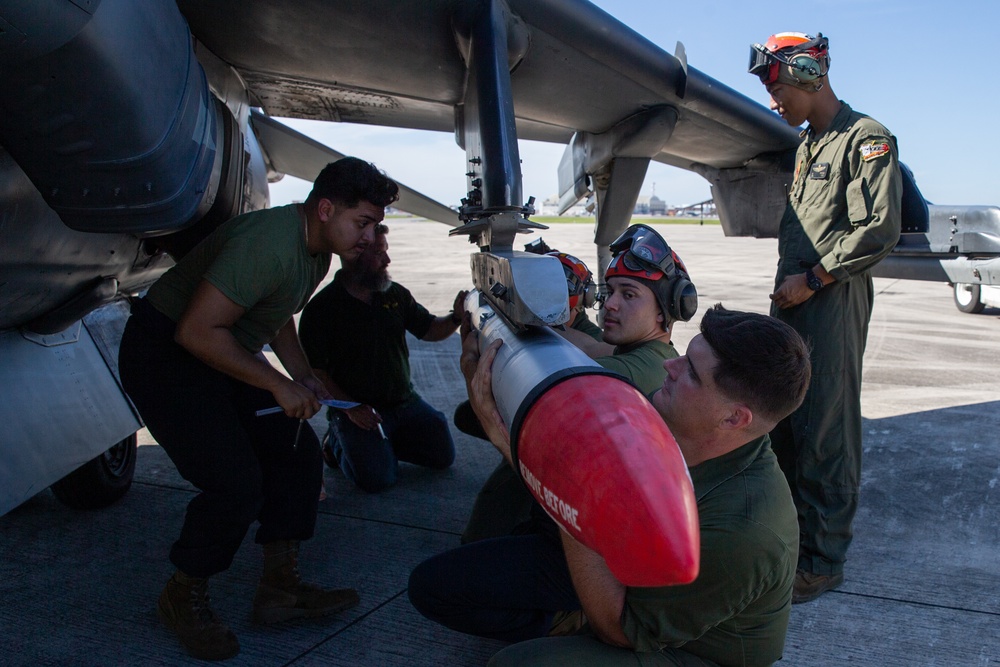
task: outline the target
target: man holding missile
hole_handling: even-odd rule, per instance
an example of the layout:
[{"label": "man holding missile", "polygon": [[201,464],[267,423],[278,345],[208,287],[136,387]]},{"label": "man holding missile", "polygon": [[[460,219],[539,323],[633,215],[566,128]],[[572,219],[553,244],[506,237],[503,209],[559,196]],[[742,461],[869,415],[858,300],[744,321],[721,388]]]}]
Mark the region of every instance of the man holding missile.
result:
[{"label": "man holding missile", "polygon": [[[573,318],[583,303],[588,283],[594,285],[589,270],[580,260],[564,253],[550,253],[561,260],[570,288],[571,325],[557,331],[602,366],[624,377],[646,395],[658,390],[665,376],[664,361],[679,356],[671,341],[674,321],[689,321],[697,309],[697,293],[684,264],[655,230],[642,224],[630,226],[615,247],[620,250],[604,273],[609,292],[602,305],[605,311],[605,329],[598,340]],[[478,494],[462,538],[462,544],[523,530],[532,517],[533,500],[510,465],[502,460]],[[666,267],[642,267],[632,259],[631,251],[625,252],[635,242],[637,252],[647,245],[654,246],[671,259]],[[487,438],[469,404],[464,401],[455,411],[455,424],[463,432],[483,438]]]},{"label": "man holding missile", "polygon": [[[627,587],[614,576],[603,557],[551,523],[548,530],[470,543],[418,564],[410,577],[409,596],[414,605],[424,616],[462,632],[520,643],[503,650],[489,662],[494,667],[563,664],[596,665],[770,665],[781,657],[788,623],[798,544],[797,515],[782,473],[769,444],[768,431],[801,403],[810,379],[809,352],[800,336],[789,326],[765,315],[728,311],[718,304],[703,317],[700,335],[693,339],[685,356],[663,362],[668,376],[650,400],[676,439],[691,476],[700,524],[700,571],[692,583],[652,588]],[[509,433],[493,398],[491,366],[502,341],[494,341],[480,357],[477,333],[463,329],[462,366],[473,406],[493,444],[511,462]],[[573,636],[547,637],[556,611],[581,608],[588,624]]]},{"label": "man holding missile", "polygon": [[[601,340],[596,340],[585,332],[575,329],[566,329],[559,333],[605,367],[625,377],[647,395],[659,388],[664,375],[662,368],[663,361],[678,356],[670,338],[675,321],[690,321],[697,309],[697,291],[683,262],[655,230],[642,223],[629,227],[610,247],[613,257],[604,274],[608,292],[601,305],[604,310],[604,327]],[[640,256],[662,256],[664,261],[654,265],[639,262]]]}]

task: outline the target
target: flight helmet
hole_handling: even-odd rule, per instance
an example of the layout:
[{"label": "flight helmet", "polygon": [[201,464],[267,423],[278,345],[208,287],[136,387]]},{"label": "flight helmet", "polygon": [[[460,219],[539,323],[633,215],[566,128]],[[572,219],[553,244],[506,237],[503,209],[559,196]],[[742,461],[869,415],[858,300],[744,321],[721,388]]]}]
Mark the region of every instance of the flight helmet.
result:
[{"label": "flight helmet", "polygon": [[830,62],[828,39],[819,32],[817,37],[797,32],[782,32],[770,36],[764,45],[757,43],[751,45],[748,72],[759,77],[764,85],[780,82],[808,91],[817,91],[823,86],[821,79],[827,75]]},{"label": "flight helmet", "polygon": [[619,275],[636,279],[649,287],[654,294],[664,316],[663,326],[665,331],[674,320],[689,321],[697,311],[697,291],[683,262],[656,231],[644,224],[637,224],[629,227],[609,247],[613,257],[605,273],[605,280]]},{"label": "flight helmet", "polygon": [[588,308],[594,305],[596,298],[596,287],[594,283],[592,273],[584,263],[576,257],[569,254],[557,251],[552,251],[545,254],[558,258],[561,263],[566,277],[569,297],[569,306],[572,311],[582,302],[584,307]]}]

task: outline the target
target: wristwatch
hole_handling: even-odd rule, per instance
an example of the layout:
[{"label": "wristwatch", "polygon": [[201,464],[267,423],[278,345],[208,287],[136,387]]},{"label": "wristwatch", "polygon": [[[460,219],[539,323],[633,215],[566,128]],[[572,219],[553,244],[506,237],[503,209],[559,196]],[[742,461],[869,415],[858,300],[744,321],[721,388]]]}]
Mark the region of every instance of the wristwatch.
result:
[{"label": "wristwatch", "polygon": [[812,291],[817,292],[822,289],[824,285],[821,279],[815,275],[811,267],[805,270],[806,284]]}]

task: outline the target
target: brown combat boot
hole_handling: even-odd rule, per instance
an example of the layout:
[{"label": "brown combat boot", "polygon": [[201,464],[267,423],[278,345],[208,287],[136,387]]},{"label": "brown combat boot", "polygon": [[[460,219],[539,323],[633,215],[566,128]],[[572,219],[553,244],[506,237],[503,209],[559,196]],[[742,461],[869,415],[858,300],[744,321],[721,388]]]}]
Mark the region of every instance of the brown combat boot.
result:
[{"label": "brown combat boot", "polygon": [[844,579],[843,573],[829,575],[815,574],[798,568],[794,577],[792,599],[792,604],[798,604],[814,600],[827,591],[835,589],[843,583]]},{"label": "brown combat boot", "polygon": [[209,604],[210,600],[207,590],[208,579],[190,577],[178,571],[168,581],[158,601],[157,614],[166,627],[175,633],[189,654],[201,660],[223,660],[236,656],[240,649],[237,637],[229,628],[217,618]]},{"label": "brown combat boot", "polygon": [[297,564],[299,541],[281,541],[264,545],[264,572],[259,583],[253,603],[253,618],[256,623],[269,624],[297,618],[324,616],[348,609],[359,603],[359,597],[355,589],[339,589],[327,590],[302,581],[299,574]]}]

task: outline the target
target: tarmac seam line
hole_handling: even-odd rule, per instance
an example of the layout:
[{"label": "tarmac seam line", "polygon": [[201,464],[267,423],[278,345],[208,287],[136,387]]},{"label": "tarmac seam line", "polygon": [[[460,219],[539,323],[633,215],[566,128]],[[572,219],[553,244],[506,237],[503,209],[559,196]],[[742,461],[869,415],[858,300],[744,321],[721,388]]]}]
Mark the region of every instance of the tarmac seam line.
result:
[{"label": "tarmac seam line", "polygon": [[362,521],[397,527],[410,528],[444,535],[459,536],[460,538],[461,533],[450,530],[437,529],[424,526],[409,524],[381,519],[377,519],[369,517],[346,514],[330,511],[323,511],[321,510],[317,513],[325,516],[342,518]]},{"label": "tarmac seam line", "polygon": [[406,587],[396,594],[388,598],[368,611],[328,636],[311,647],[305,650],[284,664],[283,667],[291,667],[296,662],[306,657],[315,650],[332,640],[341,634],[396,600],[406,593]]},{"label": "tarmac seam line", "polygon": [[1000,612],[977,609],[959,607],[951,605],[947,605],[903,599],[871,594],[838,590],[830,591],[830,592],[843,595],[859,597],[876,600],[899,603],[914,606],[953,611],[965,612],[983,615],[1000,617]]}]

